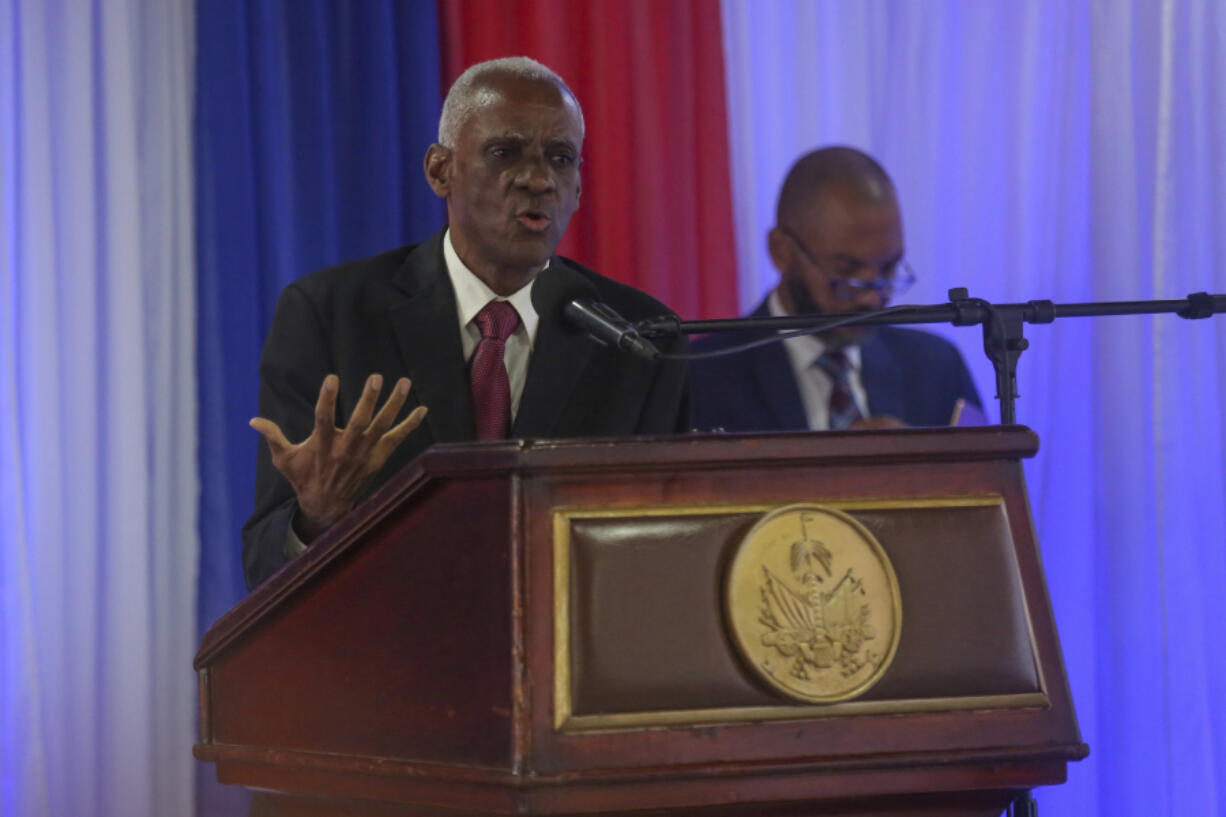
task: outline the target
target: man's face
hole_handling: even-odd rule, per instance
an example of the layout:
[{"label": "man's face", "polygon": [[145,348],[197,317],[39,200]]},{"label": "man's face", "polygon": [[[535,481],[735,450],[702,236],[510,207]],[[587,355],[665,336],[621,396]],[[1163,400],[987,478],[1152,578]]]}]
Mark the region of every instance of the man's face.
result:
[{"label": "man's face", "polygon": [[426,175],[436,193],[446,198],[452,241],[463,262],[496,291],[519,289],[551,258],[579,202],[582,132],[579,115],[571,98],[554,84],[506,75],[491,77],[478,92],[479,107],[463,122],[454,151],[433,145],[426,157]]},{"label": "man's face", "polygon": [[[786,309],[794,314],[868,311],[884,307],[888,299],[870,287],[848,293],[849,288],[838,285],[841,280],[871,281],[892,276],[903,257],[903,240],[900,214],[892,192],[874,198],[842,185],[831,185],[820,191],[812,202],[771,231],[769,238],[771,255],[781,274],[780,296]],[[866,332],[863,328],[849,327],[834,330],[821,336],[828,342],[841,345],[858,342]]]}]

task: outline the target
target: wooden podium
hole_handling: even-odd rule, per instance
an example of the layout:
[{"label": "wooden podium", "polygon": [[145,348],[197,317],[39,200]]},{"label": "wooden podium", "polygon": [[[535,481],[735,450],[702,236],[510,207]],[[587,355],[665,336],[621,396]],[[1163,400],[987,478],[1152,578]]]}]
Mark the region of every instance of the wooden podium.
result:
[{"label": "wooden podium", "polygon": [[[301,556],[224,616],[206,633],[196,659],[200,692],[200,759],[215,762],[221,782],[258,789],[253,813],[296,815],[564,815],[594,814],[755,815],[997,815],[1028,788],[1064,781],[1067,762],[1084,757],[1033,531],[1020,461],[1037,451],[1037,437],[1026,428],[984,428],[474,444],[432,448]],[[793,503],[814,503],[840,511],[875,536],[896,573],[902,613],[896,652],[877,682],[857,698],[829,704],[800,702],[772,689],[750,670],[728,634],[724,575],[743,538],[765,512]]]}]

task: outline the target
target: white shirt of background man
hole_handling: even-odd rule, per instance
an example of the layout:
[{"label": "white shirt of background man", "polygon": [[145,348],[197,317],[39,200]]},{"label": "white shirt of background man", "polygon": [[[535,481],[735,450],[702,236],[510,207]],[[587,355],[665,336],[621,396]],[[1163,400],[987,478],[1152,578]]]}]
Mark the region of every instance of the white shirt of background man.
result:
[{"label": "white shirt of background man", "polygon": [[[833,383],[828,374],[815,363],[826,349],[826,344],[815,335],[803,335],[785,339],[782,343],[787,353],[799,390],[810,430],[829,430],[829,407]],[[870,417],[867,395],[861,380],[861,351],[858,345],[848,345],[844,350],[849,366],[849,383],[854,401],[862,417]],[[789,316],[783,308],[776,288],[768,297],[768,309],[771,316],[777,317]]]}]

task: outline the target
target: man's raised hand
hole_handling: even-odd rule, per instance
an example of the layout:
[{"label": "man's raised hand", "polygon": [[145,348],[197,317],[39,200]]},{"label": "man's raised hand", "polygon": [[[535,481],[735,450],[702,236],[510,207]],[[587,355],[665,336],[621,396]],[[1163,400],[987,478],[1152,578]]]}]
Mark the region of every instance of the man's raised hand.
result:
[{"label": "man's raised hand", "polygon": [[341,429],[334,424],[339,378],[333,373],[324,378],[315,408],[315,426],[309,437],[297,444],[290,443],[276,422],[260,417],[253,418],[248,424],[264,437],[269,447],[273,464],[288,480],[296,493],[299,507],[294,527],[300,538],[308,542],[351,510],[370,480],[392,453],[421,423],[427,411],[426,406],[419,406],[397,425],[392,425],[407,397],[412,383],[406,378],[399,379],[388,399],[376,414],[375,409],[384,378],[378,374],[370,375],[347,426]]}]

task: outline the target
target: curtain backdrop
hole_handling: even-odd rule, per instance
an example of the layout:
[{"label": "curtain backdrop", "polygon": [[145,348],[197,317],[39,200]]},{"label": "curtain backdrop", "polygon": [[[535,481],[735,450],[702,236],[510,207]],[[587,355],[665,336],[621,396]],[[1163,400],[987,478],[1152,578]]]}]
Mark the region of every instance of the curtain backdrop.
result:
[{"label": "curtain backdrop", "polygon": [[[723,13],[741,305],[752,306],[777,280],[764,248],[779,183],[796,156],[823,143],[851,143],[880,158],[901,192],[909,259],[922,278],[908,301],[940,302],[951,285],[997,302],[1049,298],[1058,302],[1182,297],[1195,290],[1226,292],[1226,6],[1211,0],[1145,0],[1091,3],[835,2],[724,0]],[[1226,708],[1221,702],[1226,660],[1216,646],[1214,625],[1224,619],[1226,520],[1226,318],[1194,322],[1163,316],[1066,320],[1026,329],[1032,344],[1020,361],[1018,418],[1039,432],[1044,449],[1027,467],[1033,508],[1081,727],[1092,756],[1071,767],[1068,784],[1038,794],[1043,815],[1220,815],[1226,774]],[[993,382],[976,330],[952,330],[988,399]]]},{"label": "curtain backdrop", "polygon": [[192,221],[190,160],[192,19],[188,2],[2,0],[0,4],[0,814],[21,817],[151,817],[191,814],[196,562],[198,557]]},{"label": "curtain backdrop", "polygon": [[[256,412],[258,358],[278,294],[287,283],[315,269],[425,239],[443,223],[443,209],[425,182],[421,164],[428,145],[435,140],[440,107],[438,34],[433,3],[405,3],[394,0],[211,0],[199,2],[196,101],[197,242],[200,398],[201,530],[202,543],[199,612],[202,631],[245,594],[241,571],[239,530],[252,508],[256,436],[246,424]],[[229,815],[240,806],[237,789],[217,787],[210,765],[200,780],[201,814]]]},{"label": "curtain backdrop", "polygon": [[[1159,298],[1226,289],[1226,7],[1211,0],[980,3],[972,0],[728,1],[618,2],[534,0],[442,2],[443,36],[432,4],[382,0],[198,0],[0,0],[0,815],[76,817],[191,815],[196,683],[190,666],[199,631],[241,596],[238,530],[251,505],[257,357],[276,294],[288,280],[325,264],[421,239],[442,222],[442,210],[421,179],[420,158],[435,134],[441,83],[473,60],[525,52],[561,71],[584,103],[589,129],[584,200],[564,250],[608,274],[652,291],[688,317],[727,315],[752,305],[775,282],[763,243],[782,173],[800,152],[831,141],[855,144],[879,156],[899,184],[911,261],[922,277],[910,301],[939,301],[954,284],[995,301]],[[1071,767],[1069,784],[1039,794],[1044,815],[1182,815],[1222,813],[1225,655],[1214,647],[1226,579],[1226,328],[1222,318],[1194,323],[1165,316],[1068,320],[1027,329],[1032,344],[1021,360],[1019,418],[1040,432],[1044,449],[1028,466],[1031,497],[1079,717],[1092,757]],[[990,398],[991,377],[974,332],[950,329]],[[218,795],[208,767],[197,815],[229,816],[235,799]]]},{"label": "curtain backdrop", "polygon": [[733,239],[719,7],[717,0],[468,0],[441,3],[446,85],[470,64],[495,57],[525,55],[540,60],[563,76],[582,104],[586,125],[582,202],[558,251],[613,278],[650,292],[686,318],[720,317],[735,312],[736,271]]}]

